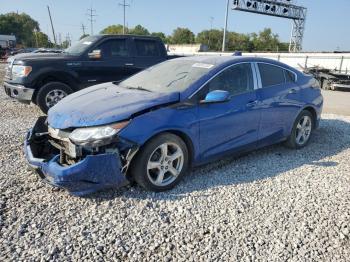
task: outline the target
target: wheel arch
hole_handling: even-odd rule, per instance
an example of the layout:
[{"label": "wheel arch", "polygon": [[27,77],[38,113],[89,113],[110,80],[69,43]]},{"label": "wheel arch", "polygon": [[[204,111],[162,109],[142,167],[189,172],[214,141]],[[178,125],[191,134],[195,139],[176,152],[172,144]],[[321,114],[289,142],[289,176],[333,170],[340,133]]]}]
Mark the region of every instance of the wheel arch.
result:
[{"label": "wheel arch", "polygon": [[32,100],[35,101],[38,93],[41,87],[48,83],[53,82],[60,82],[70,87],[74,92],[79,90],[78,83],[74,76],[66,72],[56,71],[58,72],[53,72],[45,73],[41,75],[40,76],[35,83],[36,88],[35,89]]},{"label": "wheel arch", "polygon": [[[309,111],[312,114],[313,118],[313,125],[315,128],[317,121],[317,112],[315,108],[311,106],[307,106],[301,110],[301,112],[305,110],[305,111]],[[299,112],[298,116],[300,114]]]}]

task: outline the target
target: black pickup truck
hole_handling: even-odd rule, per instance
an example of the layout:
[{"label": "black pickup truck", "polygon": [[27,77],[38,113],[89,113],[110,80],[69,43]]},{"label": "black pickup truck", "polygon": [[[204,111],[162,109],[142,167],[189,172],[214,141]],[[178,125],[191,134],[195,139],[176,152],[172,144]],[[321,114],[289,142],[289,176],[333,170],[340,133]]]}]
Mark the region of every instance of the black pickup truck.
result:
[{"label": "black pickup truck", "polygon": [[26,103],[32,102],[38,105],[41,109],[45,113],[60,100],[69,94],[86,87],[100,83],[114,81],[119,81],[144,69],[158,63],[175,57],[168,56],[164,45],[160,39],[156,37],[128,35],[98,35],[84,38],[75,45],[69,48],[62,53],[58,54],[51,53],[37,54],[22,54],[9,58],[4,83],[4,88],[7,95],[20,101]]}]

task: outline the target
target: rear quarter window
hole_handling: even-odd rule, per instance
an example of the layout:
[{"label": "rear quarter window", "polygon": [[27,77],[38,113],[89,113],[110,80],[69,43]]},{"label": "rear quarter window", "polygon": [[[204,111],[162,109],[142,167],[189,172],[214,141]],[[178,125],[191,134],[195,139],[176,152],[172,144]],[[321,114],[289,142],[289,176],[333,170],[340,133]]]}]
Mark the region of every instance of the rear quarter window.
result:
[{"label": "rear quarter window", "polygon": [[267,64],[258,63],[260,74],[263,88],[281,84],[284,84],[286,81],[285,74],[285,70],[279,67]]},{"label": "rear quarter window", "polygon": [[296,82],[296,78],[295,74],[288,70],[284,70],[286,82],[288,83],[292,82]]},{"label": "rear quarter window", "polygon": [[136,48],[137,56],[146,57],[155,57],[160,56],[160,52],[159,48],[158,43],[157,41],[149,40],[135,40],[135,44]]}]

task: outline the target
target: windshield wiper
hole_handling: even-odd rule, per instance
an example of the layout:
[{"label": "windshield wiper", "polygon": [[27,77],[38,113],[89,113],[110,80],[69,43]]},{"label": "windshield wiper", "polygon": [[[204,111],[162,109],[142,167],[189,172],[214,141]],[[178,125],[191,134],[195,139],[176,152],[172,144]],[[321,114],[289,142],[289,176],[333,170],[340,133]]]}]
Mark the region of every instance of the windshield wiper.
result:
[{"label": "windshield wiper", "polygon": [[144,88],[140,86],[136,87],[128,87],[130,86],[126,87],[128,89],[137,90],[148,91],[146,92],[151,92],[153,91]]}]

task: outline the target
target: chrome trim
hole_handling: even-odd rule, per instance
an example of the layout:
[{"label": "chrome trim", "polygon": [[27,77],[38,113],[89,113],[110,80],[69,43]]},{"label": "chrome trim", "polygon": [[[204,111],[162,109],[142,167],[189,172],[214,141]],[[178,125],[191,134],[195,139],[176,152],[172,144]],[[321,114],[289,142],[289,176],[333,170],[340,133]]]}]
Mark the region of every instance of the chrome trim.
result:
[{"label": "chrome trim", "polygon": [[258,84],[257,80],[258,81],[256,73],[255,66],[254,67],[253,63],[251,63],[251,68],[253,77],[254,85],[254,90],[257,90],[258,88]]},{"label": "chrome trim", "polygon": [[257,83],[258,89],[261,89],[262,88],[262,84],[260,72],[259,68],[257,64],[257,62],[253,62],[255,63],[252,63],[255,69],[255,71],[257,79]]},{"label": "chrome trim", "polygon": [[24,101],[31,101],[35,90],[30,88],[27,88],[21,85],[15,85],[4,82],[4,88],[8,90],[9,90],[10,95],[8,95],[12,98],[19,99],[17,100]]},{"label": "chrome trim", "polygon": [[[212,80],[217,76],[223,72],[224,71],[234,66],[236,66],[242,64],[248,64],[248,63],[252,64],[254,62],[240,62],[238,63],[232,64],[224,68],[218,72],[208,80],[199,88],[187,98],[190,99],[195,95]],[[258,89],[258,86],[257,88],[256,83],[254,80],[254,90]],[[253,79],[254,77],[254,71],[252,67],[253,73]]]}]

